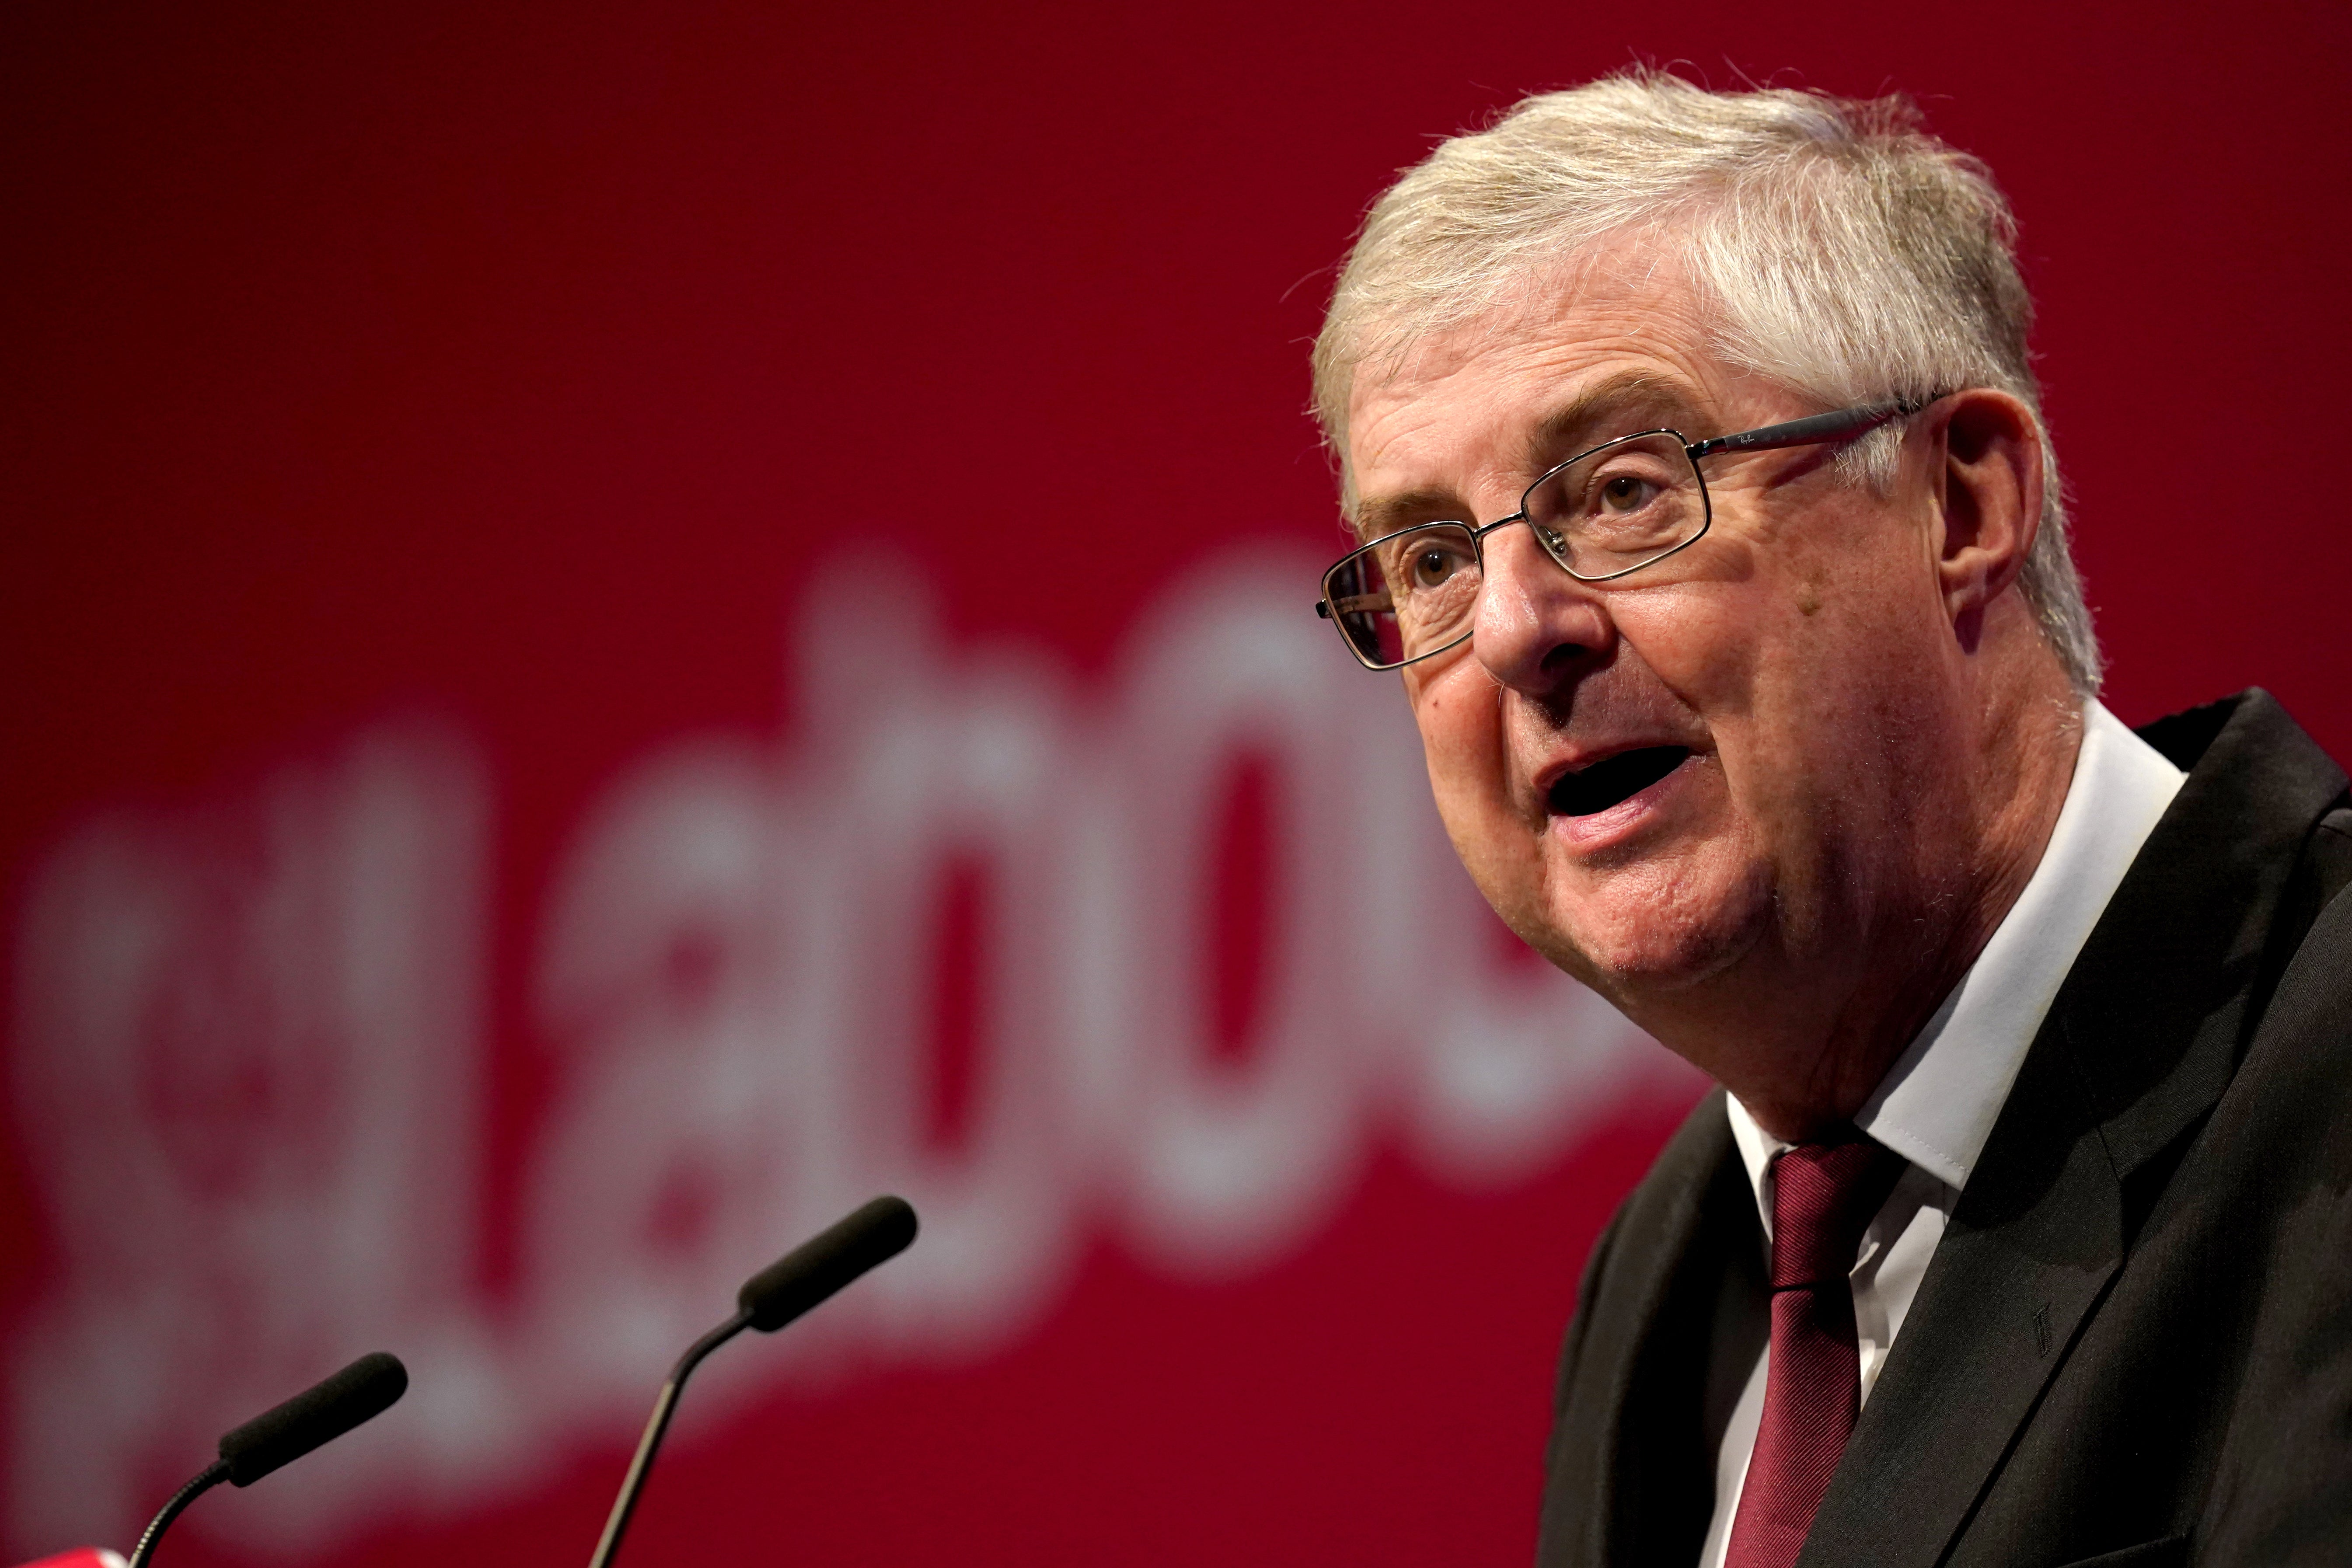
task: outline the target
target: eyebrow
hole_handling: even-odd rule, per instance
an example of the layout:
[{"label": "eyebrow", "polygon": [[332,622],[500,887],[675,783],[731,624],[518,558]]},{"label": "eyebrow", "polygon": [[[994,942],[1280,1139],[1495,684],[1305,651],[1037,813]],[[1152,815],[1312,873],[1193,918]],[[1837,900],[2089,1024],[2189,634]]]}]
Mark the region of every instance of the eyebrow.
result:
[{"label": "eyebrow", "polygon": [[1651,371],[1624,371],[1593,384],[1532,428],[1525,444],[1523,460],[1529,479],[1573,455],[1606,441],[1673,423],[1679,416],[1696,413],[1690,391],[1672,379]]},{"label": "eyebrow", "polygon": [[[1623,371],[1589,386],[1531,428],[1523,444],[1522,471],[1528,481],[1570,456],[1616,437],[1673,423],[1678,416],[1696,413],[1690,391],[1674,380],[1653,371]],[[1360,543],[1418,524],[1441,521],[1480,522],[1465,511],[1458,496],[1449,487],[1434,485],[1359,501],[1350,522]]]}]

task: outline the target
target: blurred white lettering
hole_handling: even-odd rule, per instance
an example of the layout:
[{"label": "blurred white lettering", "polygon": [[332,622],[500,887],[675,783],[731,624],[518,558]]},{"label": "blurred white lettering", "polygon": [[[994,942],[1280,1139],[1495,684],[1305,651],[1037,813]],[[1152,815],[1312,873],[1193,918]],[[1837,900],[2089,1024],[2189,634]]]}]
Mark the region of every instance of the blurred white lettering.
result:
[{"label": "blurred white lettering", "polygon": [[424,730],[366,734],[329,763],[286,768],[226,806],[98,816],[52,854],[23,909],[18,953],[17,1113],[57,1252],[13,1375],[12,1508],[20,1551],[129,1533],[222,1429],[371,1347],[408,1357],[416,1390],[403,1411],[305,1464],[310,1483],[235,1513],[247,1544],[291,1552],[387,1511],[455,1509],[511,1490],[591,1429],[623,1446],[668,1360],[726,1312],[743,1276],[874,1192],[901,1191],[923,1215],[923,1242],[699,1402],[846,1376],[873,1363],[968,1361],[1001,1350],[1053,1307],[1081,1242],[1105,1227],[1165,1272],[1224,1278],[1283,1257],[1328,1219],[1371,1143],[1392,1128],[1439,1178],[1466,1186],[1519,1180],[1561,1152],[1643,1071],[1639,1037],[1591,995],[1550,969],[1511,963],[1435,824],[1409,717],[1300,608],[1310,561],[1248,552],[1172,584],[1141,619],[1107,689],[1084,695],[1045,658],[1004,647],[949,649],[918,573],[890,558],[842,563],[794,651],[796,735],[684,740],[614,780],[555,870],[531,961],[530,1013],[552,1051],[553,1088],[524,1162],[516,1299],[493,1302],[482,1286],[488,780],[466,747]]},{"label": "blurred white lettering", "polygon": [[449,1309],[470,1299],[481,1134],[478,1088],[483,789],[467,752],[431,731],[365,736],[330,760],[275,773],[242,801],[178,811],[115,810],[92,821],[57,851],[31,893],[20,928],[16,1072],[17,1122],[57,1243],[50,1287],[19,1340],[12,1383],[10,1513],[25,1542],[128,1541],[139,1520],[207,1455],[219,1433],[369,1348],[389,1344],[430,1365],[435,1432],[389,1423],[319,1458],[265,1521],[273,1540],[294,1546],[389,1490],[398,1472],[459,1463],[496,1427],[470,1399],[480,1358]]}]

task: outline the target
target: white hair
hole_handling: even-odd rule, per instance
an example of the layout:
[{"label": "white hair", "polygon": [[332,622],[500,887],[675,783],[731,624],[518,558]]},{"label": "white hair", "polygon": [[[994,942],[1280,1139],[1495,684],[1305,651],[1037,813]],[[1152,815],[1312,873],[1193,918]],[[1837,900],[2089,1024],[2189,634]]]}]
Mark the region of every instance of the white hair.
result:
[{"label": "white hair", "polygon": [[[2063,503],[2027,347],[2032,308],[2014,262],[2014,217],[1982,164],[1929,135],[1906,99],[1847,100],[1798,89],[1713,93],[1669,74],[1643,68],[1523,100],[1486,131],[1454,137],[1398,179],[1370,209],[1339,277],[1314,354],[1316,412],[1337,454],[1352,507],[1345,423],[1358,371],[1391,373],[1417,341],[1493,313],[1512,291],[1610,237],[1638,229],[1675,245],[1711,317],[1715,350],[1732,366],[1765,376],[1828,408],[1991,386],[2016,395],[2032,410],[2043,449],[2045,488],[2041,523],[2019,583],[2041,632],[2081,694],[2097,692],[2102,662],[2068,545]],[[1892,483],[1900,424],[1857,443],[1841,462],[1851,476],[1883,491]]]}]

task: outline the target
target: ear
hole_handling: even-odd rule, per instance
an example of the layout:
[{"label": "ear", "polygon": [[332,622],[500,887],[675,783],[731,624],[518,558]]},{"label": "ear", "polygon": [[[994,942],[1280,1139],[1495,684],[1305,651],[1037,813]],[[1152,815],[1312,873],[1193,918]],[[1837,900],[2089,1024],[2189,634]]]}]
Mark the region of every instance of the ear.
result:
[{"label": "ear", "polygon": [[2021,574],[2039,528],[2043,500],[2043,455],[2039,422],[2022,400],[1993,389],[1970,389],[1943,398],[1927,411],[1927,444],[1931,497],[1937,517],[1935,566],[1948,614],[1966,646],[1975,647],[1986,610]]}]

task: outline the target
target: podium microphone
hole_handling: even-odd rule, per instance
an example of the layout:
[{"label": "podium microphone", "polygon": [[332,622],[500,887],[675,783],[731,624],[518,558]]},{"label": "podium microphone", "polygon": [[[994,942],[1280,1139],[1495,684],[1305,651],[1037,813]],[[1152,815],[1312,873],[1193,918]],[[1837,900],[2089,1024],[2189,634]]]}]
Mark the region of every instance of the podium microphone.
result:
[{"label": "podium microphone", "polygon": [[875,1198],[751,1278],[739,1291],[737,1313],[688,1347],[663,1385],[591,1562],[590,1568],[607,1568],[617,1551],[688,1375],[708,1354],[748,1327],[770,1333],[798,1318],[877,1265],[903,1251],[915,1238],[919,1223],[913,1208],[902,1198],[887,1196]]},{"label": "podium microphone", "polygon": [[216,1460],[179,1490],[150,1523],[129,1561],[129,1568],[147,1568],[160,1538],[175,1518],[198,1496],[224,1480],[240,1489],[368,1421],[397,1401],[407,1388],[407,1374],[399,1359],[380,1351],[364,1355],[317,1385],[232,1431],[219,1440]]}]

